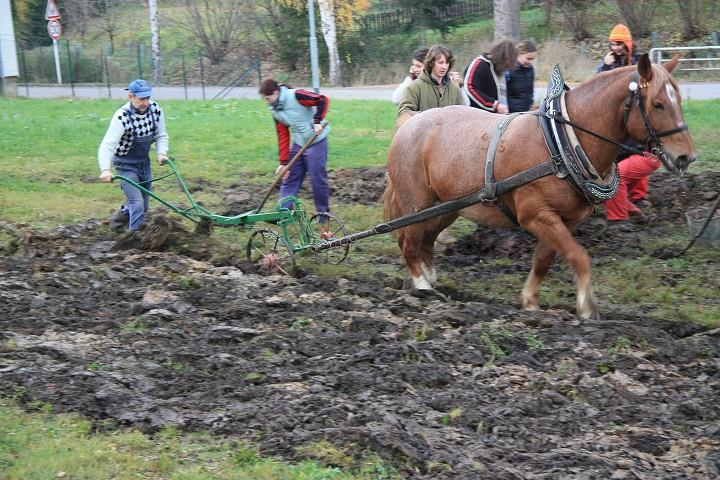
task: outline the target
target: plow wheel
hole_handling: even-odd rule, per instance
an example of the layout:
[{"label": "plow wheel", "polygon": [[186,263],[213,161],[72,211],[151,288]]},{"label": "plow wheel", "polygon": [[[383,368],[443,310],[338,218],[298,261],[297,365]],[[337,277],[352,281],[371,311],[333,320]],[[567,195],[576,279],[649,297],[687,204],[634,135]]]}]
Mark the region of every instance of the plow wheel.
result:
[{"label": "plow wheel", "polygon": [[253,232],[248,241],[246,248],[246,258],[254,267],[258,273],[269,275],[269,274],[280,273],[287,275],[292,275],[295,271],[295,260],[292,248],[287,245],[283,238],[273,231],[264,229],[260,229]]},{"label": "plow wheel", "polygon": [[[314,214],[310,219],[310,224],[313,230],[319,239],[323,241],[335,239],[343,237],[347,235],[347,231],[343,223],[336,217],[330,213],[325,213],[321,214]],[[325,263],[334,264],[338,264],[344,261],[348,255],[350,247],[350,243],[336,248],[327,249],[316,253]]]}]

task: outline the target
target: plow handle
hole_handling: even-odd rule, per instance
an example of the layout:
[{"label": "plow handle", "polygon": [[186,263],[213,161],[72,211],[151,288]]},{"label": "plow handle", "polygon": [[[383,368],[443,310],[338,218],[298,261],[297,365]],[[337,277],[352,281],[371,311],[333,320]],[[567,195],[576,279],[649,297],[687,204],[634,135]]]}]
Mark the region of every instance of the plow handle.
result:
[{"label": "plow handle", "polygon": [[288,163],[281,170],[259,204],[254,211],[254,213],[259,213],[262,209],[269,197],[277,186],[282,180],[284,176],[303,153],[314,141],[327,125],[327,121],[323,121],[320,125],[321,128],[315,132]]}]

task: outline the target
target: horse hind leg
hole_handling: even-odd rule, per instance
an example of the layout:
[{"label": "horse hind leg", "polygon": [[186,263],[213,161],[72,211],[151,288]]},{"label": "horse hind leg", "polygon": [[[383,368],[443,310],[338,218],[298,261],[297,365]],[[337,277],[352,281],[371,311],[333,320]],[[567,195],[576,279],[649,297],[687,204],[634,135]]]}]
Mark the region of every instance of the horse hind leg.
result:
[{"label": "horse hind leg", "polygon": [[527,223],[526,228],[537,236],[538,240],[561,255],[570,266],[575,275],[577,292],[576,307],[576,314],[583,319],[599,318],[597,302],[591,283],[590,264],[590,258],[585,250],[575,239],[568,228],[556,214],[546,214],[539,216]]},{"label": "horse hind leg", "polygon": [[539,304],[538,297],[540,287],[554,260],[557,252],[540,241],[539,241],[534,254],[533,261],[533,265],[524,285],[521,295],[522,307],[524,310],[533,311],[539,310]]},{"label": "horse hind leg", "polygon": [[416,224],[404,228],[401,232],[398,241],[400,247],[407,267],[409,271],[413,289],[428,290],[433,289],[433,284],[438,280],[432,260],[432,250],[434,238],[428,236],[422,224]]}]

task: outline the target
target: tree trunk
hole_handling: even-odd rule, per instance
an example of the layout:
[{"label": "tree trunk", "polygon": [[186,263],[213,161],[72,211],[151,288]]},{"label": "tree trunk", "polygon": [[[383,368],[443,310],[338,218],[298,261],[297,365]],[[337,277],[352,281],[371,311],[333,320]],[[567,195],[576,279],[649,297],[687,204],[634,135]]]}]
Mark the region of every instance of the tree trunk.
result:
[{"label": "tree trunk", "polygon": [[545,25],[550,25],[552,20],[553,0],[544,0],[543,4],[544,14],[544,21]]},{"label": "tree trunk", "polygon": [[494,36],[495,40],[508,39],[519,40],[521,35],[520,8],[521,0],[493,0]]},{"label": "tree trunk", "polygon": [[151,41],[153,76],[153,83],[157,85],[161,83],[163,74],[160,46],[160,42],[158,18],[157,0],[148,0],[151,32]]},{"label": "tree trunk", "polygon": [[337,32],[335,14],[333,8],[333,0],[318,0],[320,13],[322,34],[328,49],[329,59],[329,83],[332,85],[340,85],[342,77],[340,59],[337,43]]}]

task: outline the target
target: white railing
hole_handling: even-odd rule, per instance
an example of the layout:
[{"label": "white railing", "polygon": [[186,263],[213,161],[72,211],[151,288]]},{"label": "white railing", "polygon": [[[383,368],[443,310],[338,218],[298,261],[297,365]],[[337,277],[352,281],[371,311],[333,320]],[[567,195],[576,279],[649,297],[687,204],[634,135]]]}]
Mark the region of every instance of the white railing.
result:
[{"label": "white railing", "polygon": [[[663,52],[668,52],[681,53],[685,51],[709,51],[713,53],[714,57],[706,57],[680,58],[677,70],[690,71],[703,71],[720,70],[720,46],[692,46],[688,47],[670,47],[652,48],[649,53],[650,61],[660,64],[664,61],[670,60],[670,56],[663,58]],[[691,61],[691,66],[684,67],[683,64],[687,64]]]}]

